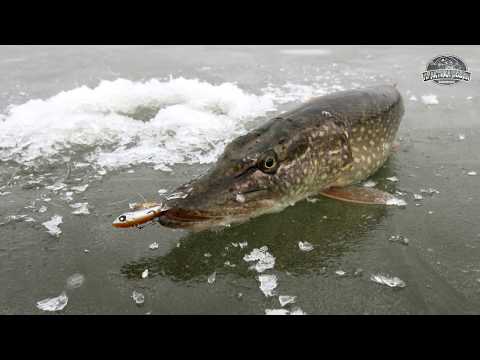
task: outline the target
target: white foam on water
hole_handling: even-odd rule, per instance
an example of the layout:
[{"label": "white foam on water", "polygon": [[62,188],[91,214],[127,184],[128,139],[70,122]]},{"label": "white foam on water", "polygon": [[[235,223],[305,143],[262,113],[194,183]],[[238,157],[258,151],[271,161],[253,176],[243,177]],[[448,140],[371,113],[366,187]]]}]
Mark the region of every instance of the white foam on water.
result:
[{"label": "white foam on water", "polygon": [[[231,83],[216,85],[195,79],[186,79],[181,77],[164,81],[154,79],[142,82],[119,79],[112,81],[102,81],[94,88],[83,86],[60,93],[47,99],[34,99],[20,105],[9,105],[0,124],[0,159],[16,161],[23,164],[32,164],[33,160],[42,159],[52,162],[56,161],[52,156],[81,148],[90,155],[84,160],[106,169],[142,163],[153,163],[160,167],[176,163],[207,163],[213,161],[223,149],[225,142],[246,131],[244,126],[249,120],[275,109],[272,96],[250,94]],[[135,116],[143,109],[148,109],[151,114],[146,119]]]}]

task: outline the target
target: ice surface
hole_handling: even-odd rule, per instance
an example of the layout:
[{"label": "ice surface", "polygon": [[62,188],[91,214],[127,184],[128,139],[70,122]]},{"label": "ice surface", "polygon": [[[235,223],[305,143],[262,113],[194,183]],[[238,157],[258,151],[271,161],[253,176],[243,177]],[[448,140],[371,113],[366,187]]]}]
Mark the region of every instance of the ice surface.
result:
[{"label": "ice surface", "polygon": [[268,252],[268,246],[264,246],[259,249],[255,248],[251,251],[251,253],[244,256],[243,259],[247,262],[258,261],[254,266],[250,267],[253,268],[260,273],[268,269],[272,269],[275,264],[275,257]]},{"label": "ice surface", "polygon": [[370,278],[373,281],[377,283],[391,287],[398,287],[402,288],[406,286],[405,282],[399,278],[397,277],[391,277],[381,274],[372,274]]},{"label": "ice surface", "polygon": [[260,283],[260,289],[264,294],[267,297],[275,296],[274,295],[273,291],[277,286],[277,279],[276,275],[264,274],[258,276],[258,279]]},{"label": "ice surface", "polygon": [[306,242],[301,242],[301,240],[298,244],[299,249],[306,252],[312,251],[314,247],[313,246],[311,243],[304,241]]},{"label": "ice surface", "polygon": [[421,98],[423,103],[427,105],[432,105],[439,104],[439,102],[436,95],[432,94],[428,94],[430,95],[423,95]]},{"label": "ice surface", "polygon": [[68,302],[68,297],[65,291],[59,295],[59,296],[51,298],[47,298],[36,303],[37,308],[44,311],[59,311],[63,309],[64,309]]},{"label": "ice surface", "polygon": [[281,306],[283,307],[288,304],[293,303],[296,301],[296,296],[282,295],[280,296],[279,297],[279,301]]},{"label": "ice surface", "polygon": [[306,56],[316,56],[329,55],[333,52],[329,49],[323,48],[295,48],[293,49],[283,49],[279,51],[283,54],[289,55]]},{"label": "ice surface", "polygon": [[58,237],[62,232],[59,227],[59,225],[63,222],[62,217],[63,216],[58,215],[54,215],[50,220],[43,223],[41,224],[47,228],[49,234],[53,235]]},{"label": "ice surface", "polygon": [[66,285],[67,283],[67,289],[73,289],[78,288],[82,286],[85,280],[85,276],[79,273],[76,273],[67,278]]},{"label": "ice surface", "polygon": [[76,209],[76,210],[72,212],[72,214],[79,215],[85,215],[90,214],[88,207],[88,203],[86,202],[82,203],[79,203],[71,204],[70,207]]}]

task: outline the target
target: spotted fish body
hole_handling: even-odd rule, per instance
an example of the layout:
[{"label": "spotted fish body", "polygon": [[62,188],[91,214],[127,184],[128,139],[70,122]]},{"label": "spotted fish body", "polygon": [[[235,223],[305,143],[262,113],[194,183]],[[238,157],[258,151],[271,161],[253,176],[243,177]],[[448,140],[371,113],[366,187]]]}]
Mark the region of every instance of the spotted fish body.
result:
[{"label": "spotted fish body", "polygon": [[[395,87],[386,85],[362,89],[339,92],[316,98],[290,111],[273,118],[258,128],[234,140],[228,145],[214,166],[205,174],[174,190],[175,196],[168,198],[158,219],[163,226],[201,230],[215,226],[245,221],[253,217],[278,211],[309,196],[323,194],[330,189],[344,188],[367,178],[385,163],[390,153],[404,110],[401,96]],[[376,201],[380,198],[378,192],[369,196]],[[358,196],[358,192],[349,192],[349,196]]]},{"label": "spotted fish body", "polygon": [[[378,170],[385,162],[389,156],[404,110],[401,94],[393,86],[379,86],[367,89],[346,91],[332,94],[314,99],[294,110],[282,115],[280,119],[287,123],[294,123],[293,127],[300,127],[304,130],[297,135],[300,139],[306,136],[308,140],[308,148],[303,157],[296,160],[305,164],[301,166],[304,178],[300,181],[302,174],[298,173],[293,176],[292,182],[299,182],[303,188],[310,186],[316,192],[330,186],[346,186],[366,179]],[[283,126],[280,122],[275,126]]]}]

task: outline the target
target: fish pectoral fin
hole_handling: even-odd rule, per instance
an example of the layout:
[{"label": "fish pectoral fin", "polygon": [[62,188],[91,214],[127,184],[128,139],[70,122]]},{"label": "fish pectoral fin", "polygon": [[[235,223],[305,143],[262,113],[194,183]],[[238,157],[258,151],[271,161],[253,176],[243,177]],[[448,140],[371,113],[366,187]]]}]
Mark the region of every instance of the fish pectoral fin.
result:
[{"label": "fish pectoral fin", "polygon": [[373,188],[367,188],[359,186],[349,186],[345,187],[332,187],[319,193],[323,196],[342,201],[361,204],[382,205],[388,205],[389,202],[397,200],[395,196],[386,192]]}]

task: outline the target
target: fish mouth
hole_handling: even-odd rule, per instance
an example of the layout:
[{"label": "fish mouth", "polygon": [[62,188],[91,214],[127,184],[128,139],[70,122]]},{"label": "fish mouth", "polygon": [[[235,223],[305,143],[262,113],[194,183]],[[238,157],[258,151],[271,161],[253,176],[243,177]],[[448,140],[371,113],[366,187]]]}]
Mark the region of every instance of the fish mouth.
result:
[{"label": "fish mouth", "polygon": [[273,204],[255,201],[251,201],[251,196],[257,193],[261,193],[267,191],[267,189],[254,189],[237,194],[242,196],[241,201],[237,200],[235,205],[231,205],[209,208],[208,206],[203,209],[192,209],[179,204],[163,211],[158,217],[158,221],[161,225],[172,228],[181,228],[195,230],[202,230],[215,227],[219,227],[228,225],[232,223],[237,223],[242,222],[249,218],[255,213],[271,206]]},{"label": "fish mouth", "polygon": [[158,218],[159,223],[164,226],[172,228],[189,228],[202,227],[210,223],[214,223],[221,222],[224,216],[216,215],[210,212],[201,210],[195,210],[183,208],[170,208],[170,209],[163,211],[161,215]]}]

